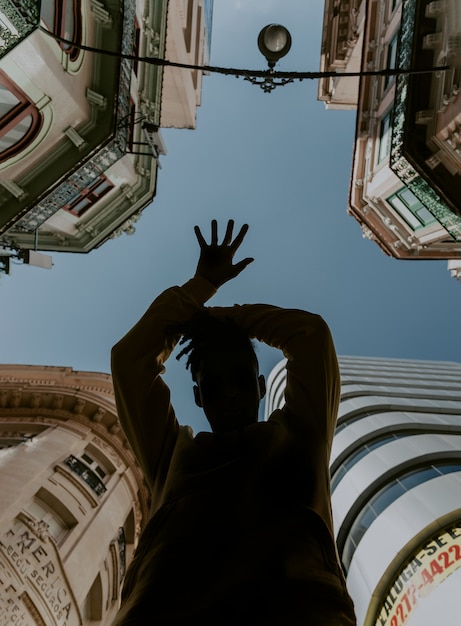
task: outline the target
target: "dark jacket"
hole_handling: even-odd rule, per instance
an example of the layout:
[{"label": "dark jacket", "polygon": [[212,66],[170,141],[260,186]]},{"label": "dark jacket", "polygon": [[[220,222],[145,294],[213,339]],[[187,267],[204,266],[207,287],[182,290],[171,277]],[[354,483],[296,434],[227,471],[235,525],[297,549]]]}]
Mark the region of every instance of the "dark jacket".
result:
[{"label": "dark jacket", "polygon": [[158,297],[135,327],[112,349],[113,380],[120,422],[151,486],[153,501],[150,520],[145,528],[125,580],[121,608],[113,626],[176,625],[196,623],[206,626],[248,624],[353,626],[356,620],[338,561],[333,535],[329,485],[329,459],[339,399],[339,372],[334,347],[328,327],[319,315],[260,304],[211,309],[211,313],[231,315],[252,337],[283,351],[288,363],[284,408],[275,411],[266,422],[258,422],[239,431],[219,435],[206,432],[194,436],[190,428],[178,425],[170,400],[169,391],[161,377],[165,362],[179,338],[167,330],[191,318],[216,291],[206,280],[196,276],[183,286],[170,288]]}]

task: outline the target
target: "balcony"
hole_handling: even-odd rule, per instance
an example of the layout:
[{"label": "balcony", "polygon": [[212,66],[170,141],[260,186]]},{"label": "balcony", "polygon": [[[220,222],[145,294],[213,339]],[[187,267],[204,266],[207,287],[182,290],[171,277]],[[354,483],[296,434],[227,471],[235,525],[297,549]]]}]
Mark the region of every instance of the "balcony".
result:
[{"label": "balcony", "polygon": [[35,30],[39,24],[40,18],[40,8],[41,4],[40,0],[3,0],[0,10],[0,58],[7,54],[10,50],[28,36],[31,32]]},{"label": "balcony", "polygon": [[98,497],[101,497],[106,492],[106,488],[104,484],[95,472],[92,470],[84,463],[74,456],[72,454],[64,460],[64,464],[72,470],[76,474],[81,477],[86,484],[95,492]]}]

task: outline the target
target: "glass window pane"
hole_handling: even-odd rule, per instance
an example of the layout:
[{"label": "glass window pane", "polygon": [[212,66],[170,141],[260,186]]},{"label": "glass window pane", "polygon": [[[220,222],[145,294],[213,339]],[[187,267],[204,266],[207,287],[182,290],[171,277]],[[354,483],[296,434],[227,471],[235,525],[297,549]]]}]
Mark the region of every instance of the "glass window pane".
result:
[{"label": "glass window pane", "polygon": [[90,202],[87,198],[83,199],[78,203],[75,206],[71,207],[71,210],[79,215],[81,212],[90,206]]},{"label": "glass window pane", "polygon": [[0,119],[17,106],[21,101],[4,85],[0,84]]},{"label": "glass window pane", "polygon": [[371,506],[368,503],[357,519],[352,528],[352,534],[357,545],[359,541],[358,537],[363,535],[364,533],[370,526],[377,516],[375,512]]},{"label": "glass window pane", "polygon": [[65,524],[57,517],[50,515],[46,520],[49,526],[49,531],[52,536],[57,540],[58,540],[67,528]]},{"label": "glass window pane", "polygon": [[397,48],[397,37],[394,37],[390,43],[389,42],[388,53],[388,64],[387,64],[389,69],[393,69],[396,67],[395,62],[396,64]]},{"label": "glass window pane", "polygon": [[41,18],[45,23],[49,30],[54,30],[55,20],[55,0],[42,0],[41,5]]},{"label": "glass window pane", "polygon": [[28,132],[32,124],[33,120],[31,115],[28,115],[19,122],[12,128],[6,133],[2,136],[0,136],[0,153],[10,148],[20,141]]},{"label": "glass window pane", "polygon": [[461,463],[456,463],[458,464],[452,464],[439,466],[439,470],[442,474],[446,474],[456,472],[461,472]]},{"label": "glass window pane", "polygon": [[425,208],[424,206],[419,209],[416,210],[416,214],[422,223],[425,225],[432,223],[436,221],[435,217],[428,211],[426,207]]},{"label": "glass window pane", "polygon": [[427,467],[429,468],[420,469],[405,476],[400,479],[400,482],[404,485],[405,489],[409,490],[416,486],[433,478],[439,475],[439,472],[433,467]]},{"label": "glass window pane", "polygon": [[48,510],[40,504],[37,500],[33,500],[29,505],[27,508],[28,510],[33,516],[36,520],[41,520],[45,517],[48,512]]},{"label": "glass window pane", "polygon": [[92,193],[96,194],[96,195],[100,196],[102,195],[112,187],[112,185],[109,181],[105,180],[104,180],[92,190]]},{"label": "glass window pane", "polygon": [[94,461],[90,456],[85,453],[83,453],[81,457],[87,464],[91,466],[94,462]]},{"label": "glass window pane", "polygon": [[400,197],[405,203],[409,208],[413,208],[417,206],[421,206],[421,203],[411,191],[410,189],[406,188],[405,188],[398,192],[398,194]]},{"label": "glass window pane", "polygon": [[363,446],[355,452],[352,456],[347,459],[344,465],[348,469],[354,465],[362,458],[368,454],[368,450],[366,446]]},{"label": "glass window pane", "polygon": [[398,196],[396,196],[386,199],[398,212],[405,221],[411,226],[415,229],[421,226],[420,222],[417,218],[407,207]]},{"label": "glass window pane", "polygon": [[395,482],[388,484],[382,491],[377,494],[371,499],[370,503],[377,515],[378,515],[383,511],[399,497],[404,493],[404,489],[402,485],[395,481]]},{"label": "glass window pane", "polygon": [[378,158],[379,162],[383,160],[390,152],[391,139],[390,116],[388,115],[381,120],[380,142]]},{"label": "glass window pane", "polygon": [[344,466],[345,465],[341,465],[336,471],[333,475],[331,481],[331,491],[333,491],[347,472]]},{"label": "glass window pane", "polygon": [[[74,41],[74,15],[73,10],[74,0],[65,0],[64,5],[64,16],[62,26],[62,36],[66,39],[70,41]],[[69,49],[72,47],[71,44],[63,44],[64,49]]]},{"label": "glass window pane", "polygon": [[[397,49],[397,37],[395,37],[388,43],[387,58],[387,69],[393,69],[396,67]],[[395,79],[395,75],[390,75],[385,77],[384,87],[387,88]]]}]

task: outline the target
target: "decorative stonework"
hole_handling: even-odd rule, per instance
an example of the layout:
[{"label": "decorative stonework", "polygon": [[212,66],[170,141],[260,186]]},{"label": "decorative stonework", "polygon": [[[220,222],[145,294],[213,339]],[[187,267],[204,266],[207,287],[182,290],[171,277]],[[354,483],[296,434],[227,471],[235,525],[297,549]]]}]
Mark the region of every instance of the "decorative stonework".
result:
[{"label": "decorative stonework", "polygon": [[[453,213],[423,177],[419,175],[403,154],[403,141],[406,122],[406,108],[409,79],[408,75],[397,75],[396,80],[396,87],[393,114],[393,118],[389,164],[392,170],[423,204],[427,209],[448,232],[455,241],[461,241],[461,218]],[[402,13],[398,51],[398,66],[404,69],[411,67],[412,57],[412,46],[414,35],[414,27],[416,8],[416,0],[402,0]]]},{"label": "decorative stonework", "polygon": [[[24,216],[15,223],[14,230],[20,232],[33,233],[71,199],[75,196],[76,190],[82,190],[88,188],[97,180],[101,173],[110,167],[126,153],[128,134],[128,125],[115,123],[116,132],[114,138],[67,178],[56,188],[49,193],[37,204],[31,207]],[[116,103],[116,121],[126,119],[130,112],[130,86],[132,61],[126,58],[122,58],[120,68],[118,96]],[[135,18],[136,4],[127,0],[123,0],[123,32],[121,40],[121,53],[128,55],[132,54],[135,29]],[[94,106],[105,108],[105,98],[89,89],[86,96]],[[61,243],[65,247],[67,243],[65,238]]]},{"label": "decorative stonework", "polygon": [[365,239],[373,241],[376,240],[374,233],[365,225],[363,223],[361,226],[362,233],[362,237]]},{"label": "decorative stonework", "polygon": [[25,512],[20,512],[7,528],[2,528],[0,532],[0,578],[2,585],[2,595],[1,599],[3,624],[13,624],[17,626],[30,626],[31,612],[40,616],[40,620],[34,620],[34,624],[41,623],[51,626],[80,626],[82,622],[81,615],[55,542],[50,535],[48,526],[45,522],[37,520]]},{"label": "decorative stonework", "polygon": [[[141,505],[137,522],[140,526],[147,520],[149,501],[149,492],[141,469],[118,422],[116,411],[111,378],[108,374],[85,372],[76,372],[67,367],[0,365],[0,423],[11,424],[9,431],[19,431],[13,424],[38,424],[67,427],[81,433],[82,438],[88,438],[91,434],[98,446],[111,460],[116,467],[121,468],[123,464],[131,468],[136,483],[129,483],[133,501],[141,497]],[[33,429],[34,434],[38,435],[40,430]]]}]

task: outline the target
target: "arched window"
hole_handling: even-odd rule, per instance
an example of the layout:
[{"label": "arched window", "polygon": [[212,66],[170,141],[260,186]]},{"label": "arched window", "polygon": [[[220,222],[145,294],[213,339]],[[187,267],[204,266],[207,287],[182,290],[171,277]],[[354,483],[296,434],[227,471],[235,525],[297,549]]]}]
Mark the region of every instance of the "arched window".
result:
[{"label": "arched window", "polygon": [[0,162],[4,161],[9,158],[17,154],[27,146],[37,136],[42,124],[42,116],[34,104],[20,88],[8,78],[6,74],[0,70]]},{"label": "arched window", "polygon": [[74,45],[57,40],[61,48],[69,57],[71,61],[75,61],[80,53],[79,45],[82,40],[82,24],[80,0],[42,0],[41,11],[41,17],[50,32],[54,33],[56,36],[72,42]]}]

